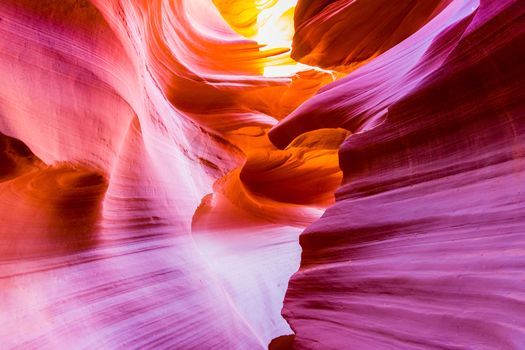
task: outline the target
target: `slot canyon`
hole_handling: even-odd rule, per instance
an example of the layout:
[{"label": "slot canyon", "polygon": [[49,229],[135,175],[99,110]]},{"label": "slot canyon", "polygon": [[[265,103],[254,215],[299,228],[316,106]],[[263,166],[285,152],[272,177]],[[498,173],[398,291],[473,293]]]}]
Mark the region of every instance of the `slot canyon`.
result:
[{"label": "slot canyon", "polygon": [[525,0],[0,0],[0,349],[149,349],[306,350],[525,349]]}]

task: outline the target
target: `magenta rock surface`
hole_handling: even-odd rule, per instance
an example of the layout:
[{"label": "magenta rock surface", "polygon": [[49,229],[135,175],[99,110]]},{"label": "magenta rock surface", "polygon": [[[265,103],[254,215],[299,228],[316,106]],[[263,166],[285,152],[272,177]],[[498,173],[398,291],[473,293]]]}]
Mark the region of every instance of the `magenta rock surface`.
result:
[{"label": "magenta rock surface", "polygon": [[328,86],[275,128],[271,135],[277,144],[284,145],[296,134],[313,127],[342,126],[355,132],[340,148],[340,165],[344,172],[344,182],[337,192],[337,202],[300,236],[303,251],[300,270],[292,277],[285,300],[283,313],[295,332],[295,349],[522,349],[525,345],[525,285],[522,281],[525,237],[523,181],[525,177],[524,146],[525,128],[525,2],[514,1],[454,1],[439,15],[408,39],[339,82]]},{"label": "magenta rock surface", "polygon": [[[521,0],[335,1],[165,0],[1,0],[0,5],[0,349],[350,349],[525,349],[525,191],[525,2]],[[271,46],[275,35],[291,35],[293,16],[296,29],[291,49]],[[265,26],[265,16],[279,12],[275,26]],[[255,32],[269,32],[268,42],[252,39]]]}]

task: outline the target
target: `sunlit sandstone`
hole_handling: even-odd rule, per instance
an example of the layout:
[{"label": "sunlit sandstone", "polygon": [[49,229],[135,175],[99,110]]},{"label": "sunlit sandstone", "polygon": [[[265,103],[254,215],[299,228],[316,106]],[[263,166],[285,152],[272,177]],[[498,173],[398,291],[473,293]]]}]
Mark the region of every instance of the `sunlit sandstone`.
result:
[{"label": "sunlit sandstone", "polygon": [[218,0],[3,0],[0,11],[0,348],[57,349],[81,348],[242,349],[522,349],[525,345],[523,315],[523,177],[524,165],[525,3],[515,0],[356,1]]}]

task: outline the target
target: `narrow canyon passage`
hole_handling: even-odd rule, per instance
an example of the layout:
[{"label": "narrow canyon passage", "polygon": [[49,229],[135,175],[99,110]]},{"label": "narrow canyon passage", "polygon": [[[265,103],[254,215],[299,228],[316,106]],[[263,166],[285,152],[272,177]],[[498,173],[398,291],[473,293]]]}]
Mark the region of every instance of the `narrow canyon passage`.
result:
[{"label": "narrow canyon passage", "polygon": [[525,217],[523,192],[525,143],[525,2],[518,0],[366,0],[2,0],[0,12],[0,349],[339,349],[523,349],[525,345],[523,262]]}]

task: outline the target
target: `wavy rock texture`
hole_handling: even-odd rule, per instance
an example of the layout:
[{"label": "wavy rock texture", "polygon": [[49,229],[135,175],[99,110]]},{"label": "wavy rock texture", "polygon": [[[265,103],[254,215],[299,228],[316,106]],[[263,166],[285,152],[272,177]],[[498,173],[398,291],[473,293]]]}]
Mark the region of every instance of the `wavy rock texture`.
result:
[{"label": "wavy rock texture", "polygon": [[[342,176],[337,164],[336,152],[347,131],[336,131],[335,141],[308,151],[300,143],[284,153],[270,144],[265,131],[333,78],[330,74],[311,70],[291,78],[270,79],[260,76],[266,64],[287,50],[261,52],[260,45],[233,32],[210,1],[54,1],[10,0],[0,3],[0,157],[1,163],[0,240],[1,348],[230,348],[249,349],[266,348],[273,338],[291,333],[280,312],[289,276],[297,269],[300,251],[297,242],[299,231],[322,214]],[[268,195],[268,185],[257,187],[257,161],[288,159],[281,167],[304,174],[325,156],[329,158],[328,174],[333,180],[306,197],[298,194],[294,200]],[[272,181],[285,182],[291,177],[284,172],[271,174]],[[218,225],[221,211],[229,211],[227,225]],[[325,144],[320,133],[308,142]],[[288,212],[296,216],[294,220],[287,219]],[[237,186],[236,191],[225,190],[229,186]]]},{"label": "wavy rock texture", "polygon": [[295,11],[295,28],[294,47],[292,55],[295,59],[312,65],[345,69],[358,65],[386,51],[411,35],[441,11],[452,0],[427,0],[423,1],[405,0],[396,1],[380,0],[357,1],[339,0],[300,0]]},{"label": "wavy rock texture", "polygon": [[522,87],[525,81],[525,4],[518,1],[454,1],[411,37],[338,82],[328,86],[274,129],[270,137],[282,146],[295,135],[316,127],[340,126],[355,132],[342,146],[339,154],[345,182],[337,192],[337,203],[301,235],[302,257],[300,270],[292,277],[285,301],[284,314],[295,332],[295,347],[301,349],[518,349],[525,347],[523,310],[525,285],[521,282],[524,238],[522,182],[525,174],[523,155],[525,99]]},{"label": "wavy rock texture", "polygon": [[525,69],[525,6],[520,0],[351,1],[299,1],[294,13],[295,1],[209,0],[2,0],[0,8],[0,348],[56,349],[73,348],[250,349],[317,349],[524,348],[522,260],[522,206],[524,85]]}]

